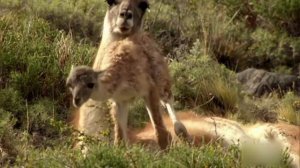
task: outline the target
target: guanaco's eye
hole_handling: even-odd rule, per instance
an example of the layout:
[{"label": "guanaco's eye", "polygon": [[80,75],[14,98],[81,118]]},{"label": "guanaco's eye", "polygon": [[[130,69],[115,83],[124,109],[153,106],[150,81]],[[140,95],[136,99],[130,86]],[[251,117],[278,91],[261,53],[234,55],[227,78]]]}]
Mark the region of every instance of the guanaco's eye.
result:
[{"label": "guanaco's eye", "polygon": [[133,16],[132,13],[128,13],[127,18],[128,19],[132,19]]},{"label": "guanaco's eye", "polygon": [[87,87],[91,89],[94,88],[94,83],[89,83],[88,82]]}]

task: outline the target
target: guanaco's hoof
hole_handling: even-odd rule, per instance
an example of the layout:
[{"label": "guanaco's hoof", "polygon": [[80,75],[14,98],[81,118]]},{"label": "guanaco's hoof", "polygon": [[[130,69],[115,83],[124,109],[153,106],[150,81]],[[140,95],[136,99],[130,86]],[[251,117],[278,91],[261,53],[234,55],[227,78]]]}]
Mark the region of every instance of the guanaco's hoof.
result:
[{"label": "guanaco's hoof", "polygon": [[181,139],[187,142],[190,142],[191,140],[186,128],[180,121],[176,121],[174,124],[174,130],[176,135]]},{"label": "guanaco's hoof", "polygon": [[157,135],[158,141],[158,143],[160,147],[162,150],[166,150],[170,145],[172,140],[172,136],[169,131],[165,130],[164,130],[159,133],[162,133]]}]

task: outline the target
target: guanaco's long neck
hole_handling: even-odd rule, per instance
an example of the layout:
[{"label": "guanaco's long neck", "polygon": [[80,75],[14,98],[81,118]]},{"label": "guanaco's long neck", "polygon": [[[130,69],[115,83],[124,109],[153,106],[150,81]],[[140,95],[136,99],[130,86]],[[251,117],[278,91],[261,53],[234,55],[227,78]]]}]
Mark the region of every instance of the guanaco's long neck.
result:
[{"label": "guanaco's long neck", "polygon": [[102,37],[98,51],[94,62],[93,67],[95,69],[99,69],[101,68],[101,64],[103,57],[105,51],[109,44],[115,40],[111,31],[111,27],[109,23],[108,12],[109,11],[107,11],[104,19],[102,31]]},{"label": "guanaco's long neck", "polygon": [[[102,31],[102,37],[99,48],[97,53],[96,58],[93,65],[93,69],[97,69],[97,70],[101,69],[103,57],[106,54],[104,54],[106,51],[109,45],[113,42],[121,40],[128,37],[129,36],[123,36],[115,34],[112,33],[112,28],[111,28],[108,15],[109,15],[109,11],[107,11],[104,19]],[[137,34],[140,34],[142,31],[142,26],[132,34],[130,36]]]}]

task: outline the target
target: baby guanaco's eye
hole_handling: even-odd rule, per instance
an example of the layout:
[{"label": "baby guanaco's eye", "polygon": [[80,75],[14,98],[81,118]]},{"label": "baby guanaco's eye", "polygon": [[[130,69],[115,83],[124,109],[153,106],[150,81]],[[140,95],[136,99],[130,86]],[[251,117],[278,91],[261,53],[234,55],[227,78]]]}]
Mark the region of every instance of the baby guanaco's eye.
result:
[{"label": "baby guanaco's eye", "polygon": [[88,82],[87,87],[91,89],[94,88],[94,83],[89,83]]}]

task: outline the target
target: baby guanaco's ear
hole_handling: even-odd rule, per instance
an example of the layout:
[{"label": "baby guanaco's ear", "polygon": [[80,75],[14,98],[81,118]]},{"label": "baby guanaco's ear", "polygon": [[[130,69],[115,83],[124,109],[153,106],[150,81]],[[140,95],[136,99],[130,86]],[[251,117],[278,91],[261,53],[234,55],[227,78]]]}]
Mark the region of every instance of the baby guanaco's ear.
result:
[{"label": "baby guanaco's ear", "polygon": [[74,68],[74,65],[71,65],[71,69],[70,70],[69,75],[66,80],[66,86],[69,87],[71,86],[71,81],[70,83],[71,78],[70,80],[71,76],[70,76]]}]

